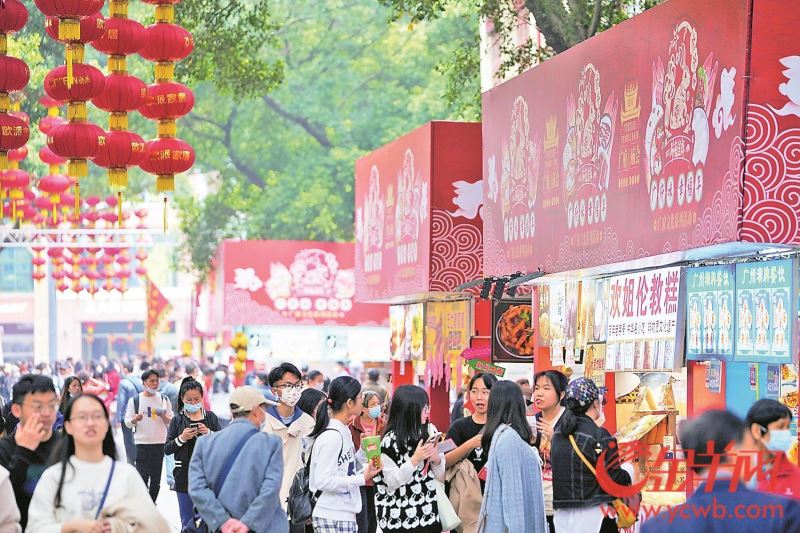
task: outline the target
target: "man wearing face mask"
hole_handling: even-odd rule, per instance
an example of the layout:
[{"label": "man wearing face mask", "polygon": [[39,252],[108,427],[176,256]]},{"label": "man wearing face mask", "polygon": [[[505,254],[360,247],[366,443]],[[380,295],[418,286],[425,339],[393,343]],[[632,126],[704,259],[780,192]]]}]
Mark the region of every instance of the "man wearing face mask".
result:
[{"label": "man wearing face mask", "polygon": [[[279,405],[268,407],[266,411],[266,422],[263,430],[280,438],[282,443],[283,459],[283,475],[280,493],[280,500],[282,507],[286,510],[288,494],[293,480],[297,472],[302,466],[303,439],[313,431],[315,420],[296,406],[303,389],[302,376],[298,368],[290,363],[283,363],[271,370],[268,376],[268,384],[279,400]],[[304,525],[290,527],[292,532],[304,532]]]},{"label": "man wearing face mask", "polygon": [[788,461],[786,455],[797,438],[792,436],[789,429],[792,418],[792,414],[788,407],[772,399],[761,399],[753,404],[747,414],[745,423],[757,445],[764,451],[769,452],[766,459],[768,471],[765,479],[758,481],[757,490],[761,492],[766,492],[796,499],[800,499],[800,470]]},{"label": "man wearing face mask", "polygon": [[312,370],[308,372],[307,379],[308,387],[314,389],[321,391],[323,390],[325,381],[325,377],[321,371],[317,370]]}]

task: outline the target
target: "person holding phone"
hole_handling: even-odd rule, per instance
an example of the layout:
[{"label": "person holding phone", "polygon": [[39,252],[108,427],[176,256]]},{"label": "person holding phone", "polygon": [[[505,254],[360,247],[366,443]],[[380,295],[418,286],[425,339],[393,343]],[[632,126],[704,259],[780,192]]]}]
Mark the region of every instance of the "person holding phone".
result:
[{"label": "person holding phone", "polygon": [[190,528],[194,523],[195,516],[193,503],[188,492],[189,482],[188,478],[189,466],[197,440],[201,436],[220,430],[220,424],[215,413],[203,409],[202,401],[203,397],[203,388],[200,383],[190,376],[183,379],[180,386],[178,401],[178,414],[171,420],[167,433],[167,439],[164,450],[166,455],[175,455],[175,467],[173,472],[182,526],[184,530]]}]

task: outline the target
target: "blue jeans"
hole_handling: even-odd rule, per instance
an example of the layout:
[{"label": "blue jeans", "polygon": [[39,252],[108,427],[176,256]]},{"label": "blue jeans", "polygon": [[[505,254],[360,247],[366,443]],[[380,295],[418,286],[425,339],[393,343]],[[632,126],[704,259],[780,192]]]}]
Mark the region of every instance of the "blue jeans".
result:
[{"label": "blue jeans", "polygon": [[178,503],[181,522],[181,531],[194,531],[195,527],[195,519],[194,506],[189,494],[186,492],[177,492]]}]

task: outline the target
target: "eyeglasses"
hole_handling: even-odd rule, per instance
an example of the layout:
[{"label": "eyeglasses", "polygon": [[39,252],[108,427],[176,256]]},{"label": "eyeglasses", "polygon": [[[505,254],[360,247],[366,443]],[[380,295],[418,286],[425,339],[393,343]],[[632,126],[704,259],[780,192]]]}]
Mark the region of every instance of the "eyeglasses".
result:
[{"label": "eyeglasses", "polygon": [[90,414],[81,414],[75,415],[70,417],[70,422],[75,422],[80,424],[84,424],[90,421],[92,422],[99,423],[106,420],[105,414],[101,413],[94,413]]},{"label": "eyeglasses", "polygon": [[471,396],[484,397],[489,397],[490,393],[490,389],[472,389],[469,391]]},{"label": "eyeglasses", "polygon": [[281,389],[285,391],[290,390],[297,390],[302,388],[302,384],[298,382],[296,383],[286,383],[279,385],[276,384],[274,387],[275,388]]},{"label": "eyeglasses", "polygon": [[28,407],[35,412],[41,414],[51,412],[57,412],[59,404],[56,402],[52,402],[47,404],[43,404],[37,403],[27,404]]}]

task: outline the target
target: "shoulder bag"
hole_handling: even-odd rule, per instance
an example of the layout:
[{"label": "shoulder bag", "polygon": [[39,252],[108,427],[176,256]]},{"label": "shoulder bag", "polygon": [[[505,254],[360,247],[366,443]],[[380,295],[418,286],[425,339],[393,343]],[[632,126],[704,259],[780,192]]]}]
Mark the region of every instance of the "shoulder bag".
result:
[{"label": "shoulder bag", "polygon": [[[637,514],[626,501],[621,498],[616,498],[611,502],[617,515],[616,521],[618,528],[623,529],[633,526],[638,520]],[[573,435],[569,435],[570,442],[574,450],[580,459],[596,478],[597,476],[595,468],[587,459],[578,447]],[[635,504],[634,499],[640,499],[641,495],[630,498],[630,503]]]}]

